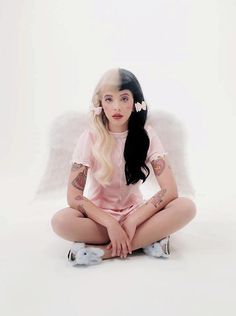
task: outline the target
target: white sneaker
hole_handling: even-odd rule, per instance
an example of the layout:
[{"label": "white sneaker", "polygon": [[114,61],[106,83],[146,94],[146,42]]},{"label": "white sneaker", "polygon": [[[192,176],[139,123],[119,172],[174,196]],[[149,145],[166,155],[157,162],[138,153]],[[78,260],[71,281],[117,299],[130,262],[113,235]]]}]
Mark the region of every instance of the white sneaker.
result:
[{"label": "white sneaker", "polygon": [[159,241],[157,241],[145,247],[143,247],[143,250],[145,254],[155,257],[162,257],[167,258],[170,256],[169,243],[170,236],[168,236]]},{"label": "white sneaker", "polygon": [[68,260],[73,266],[78,265],[91,265],[100,263],[102,260],[101,256],[105,255],[104,254],[104,250],[96,247],[85,247],[85,243],[75,242],[74,242],[68,254]]}]

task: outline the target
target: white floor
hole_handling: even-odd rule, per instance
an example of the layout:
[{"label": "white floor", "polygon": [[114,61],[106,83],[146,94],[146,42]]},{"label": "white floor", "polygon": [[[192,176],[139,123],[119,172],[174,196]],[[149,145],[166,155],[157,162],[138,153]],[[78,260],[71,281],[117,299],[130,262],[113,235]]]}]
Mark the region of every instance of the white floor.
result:
[{"label": "white floor", "polygon": [[[65,206],[65,199],[62,191],[61,198],[57,195],[35,201],[24,201],[25,191],[29,189],[29,185],[21,179],[10,179],[2,185],[1,190],[3,195],[0,222],[0,238],[1,254],[0,265],[1,315],[7,316],[50,315],[90,315],[102,316],[111,315],[127,315],[134,314],[183,316],[188,315],[220,315],[235,315],[236,311],[234,300],[236,273],[235,231],[234,200],[228,201],[225,212],[222,212],[223,203],[214,204],[209,202],[205,196],[197,199],[198,215],[189,225],[171,236],[171,259],[165,259],[151,258],[139,251],[130,256],[126,260],[117,258],[103,261],[100,265],[85,267],[71,267],[67,261],[67,255],[71,242],[62,239],[53,233],[50,224],[50,219],[57,210]],[[9,187],[13,187],[20,183],[18,195],[10,195]],[[212,221],[212,213],[216,215]]]}]

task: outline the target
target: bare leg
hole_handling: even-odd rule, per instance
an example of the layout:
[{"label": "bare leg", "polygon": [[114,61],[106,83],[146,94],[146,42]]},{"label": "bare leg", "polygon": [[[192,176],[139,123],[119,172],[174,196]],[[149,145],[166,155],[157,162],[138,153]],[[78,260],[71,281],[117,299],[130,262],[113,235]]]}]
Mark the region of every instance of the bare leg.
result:
[{"label": "bare leg", "polygon": [[[143,247],[161,239],[175,232],[183,227],[195,217],[196,213],[196,207],[193,201],[187,198],[180,197],[167,204],[163,210],[155,214],[139,226],[138,227],[132,241],[132,251]],[[105,227],[88,218],[84,218],[83,214],[77,210],[69,207],[57,212],[53,217],[51,222],[54,232],[63,238],[72,241],[77,241],[84,242],[93,246],[101,248],[106,252],[102,258],[105,259],[112,258],[112,250],[106,250],[106,244],[110,241],[109,236]]]},{"label": "bare leg", "polygon": [[51,221],[52,228],[55,233],[64,239],[71,241],[76,241],[83,242],[91,244],[104,244],[109,242],[109,236],[106,228],[98,223],[89,218],[85,218],[83,214],[79,211],[73,208],[67,207],[57,212],[53,217]]},{"label": "bare leg", "polygon": [[[147,220],[140,225],[138,227],[132,241],[132,250],[135,250],[141,248],[161,239],[175,232],[183,227],[188,223],[195,217],[196,213],[196,207],[193,201],[188,198],[180,197],[167,204],[165,208],[161,211],[155,214]],[[105,246],[98,246],[102,248],[105,252],[103,259],[107,259],[112,257],[112,250],[107,250]]]}]

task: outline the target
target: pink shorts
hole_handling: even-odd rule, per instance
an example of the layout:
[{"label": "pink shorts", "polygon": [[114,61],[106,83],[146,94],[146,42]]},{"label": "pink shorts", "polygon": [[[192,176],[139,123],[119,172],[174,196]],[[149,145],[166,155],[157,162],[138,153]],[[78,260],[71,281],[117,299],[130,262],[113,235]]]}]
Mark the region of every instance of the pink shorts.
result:
[{"label": "pink shorts", "polygon": [[134,212],[140,207],[146,203],[146,200],[138,204],[134,205],[131,206],[131,207],[121,210],[117,210],[105,209],[103,208],[102,210],[114,217],[119,223],[123,222],[128,216]]}]

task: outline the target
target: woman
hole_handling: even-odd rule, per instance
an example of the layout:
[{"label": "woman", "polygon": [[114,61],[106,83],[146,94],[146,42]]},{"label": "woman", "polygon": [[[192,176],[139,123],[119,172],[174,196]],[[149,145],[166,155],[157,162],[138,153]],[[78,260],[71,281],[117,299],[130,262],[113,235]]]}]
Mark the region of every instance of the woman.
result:
[{"label": "woman", "polygon": [[[193,219],[196,213],[196,206],[191,199],[184,197],[179,197],[175,179],[167,155],[161,142],[155,131],[150,125],[146,125],[147,114],[148,110],[140,84],[134,74],[127,70],[119,68],[108,70],[100,79],[93,94],[89,127],[80,135],[72,157],[72,165],[68,183],[67,201],[69,206],[57,212],[53,217],[51,222],[54,232],[63,238],[75,242],[69,252],[68,257],[73,264],[93,264],[109,258],[119,256],[124,259],[133,250],[142,248],[146,254],[156,257],[169,257],[169,235],[180,229]],[[151,173],[147,163],[151,164],[161,190],[148,199],[144,200],[139,187]],[[86,198],[83,194],[88,174],[90,178],[90,196]]]}]

